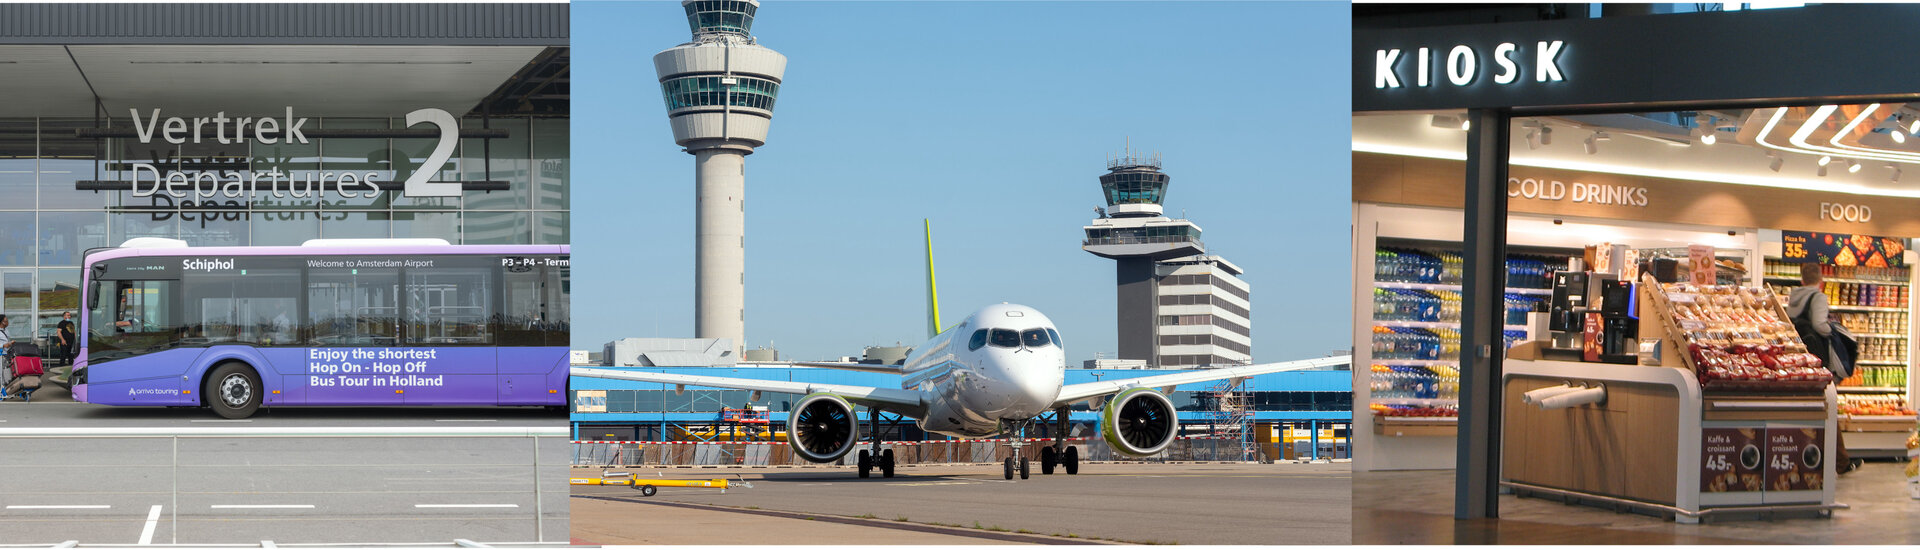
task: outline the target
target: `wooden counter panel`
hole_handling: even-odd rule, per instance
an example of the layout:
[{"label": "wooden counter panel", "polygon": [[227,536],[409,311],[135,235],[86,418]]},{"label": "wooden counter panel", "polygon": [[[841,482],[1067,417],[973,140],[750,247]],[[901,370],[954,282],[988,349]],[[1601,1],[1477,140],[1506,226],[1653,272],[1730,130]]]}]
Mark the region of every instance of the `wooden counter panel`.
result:
[{"label": "wooden counter panel", "polygon": [[[1669,504],[1675,502],[1679,396],[1670,387],[1616,382],[1608,384],[1608,400],[1603,404],[1548,411],[1522,403],[1521,396],[1527,391],[1561,384],[1564,380],[1514,376],[1506,383],[1503,422],[1503,474],[1507,479],[1539,485]],[[1596,368],[1623,368],[1597,365]]]}]

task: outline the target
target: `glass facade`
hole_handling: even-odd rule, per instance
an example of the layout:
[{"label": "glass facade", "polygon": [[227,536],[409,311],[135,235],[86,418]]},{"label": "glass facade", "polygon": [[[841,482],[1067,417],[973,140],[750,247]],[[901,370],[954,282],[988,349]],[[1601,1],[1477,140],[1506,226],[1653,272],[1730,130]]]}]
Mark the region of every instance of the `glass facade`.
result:
[{"label": "glass facade", "polygon": [[[0,280],[8,292],[0,310],[14,322],[9,332],[20,339],[50,335],[62,312],[76,309],[82,255],[87,249],[117,245],[135,236],[182,239],[194,246],[288,246],[319,238],[440,238],[456,244],[568,244],[569,122],[566,118],[494,117],[489,123],[473,117],[462,121],[462,127],[505,129],[509,138],[463,139],[434,181],[506,181],[507,191],[468,191],[457,197],[405,197],[398,191],[374,193],[365,187],[349,185],[343,190],[309,191],[325,172],[371,175],[373,181],[404,181],[422,166],[437,140],[428,138],[308,138],[309,143],[257,143],[250,139],[175,145],[158,138],[146,145],[133,138],[77,138],[75,128],[133,128],[130,119],[0,118]],[[87,181],[139,181],[143,189],[155,188],[154,179],[174,170],[227,183],[229,174],[279,171],[287,177],[277,192],[264,184],[256,192],[203,185],[211,193],[175,198],[163,192],[138,197],[134,191],[82,191],[75,184]],[[372,130],[405,129],[402,118],[312,118],[305,128]]]},{"label": "glass facade", "polygon": [[703,0],[685,4],[684,9],[689,21],[690,27],[694,33],[723,32],[749,34],[757,8],[753,3],[739,0]]},{"label": "glass facade", "polygon": [[721,83],[722,77],[714,76],[699,76],[674,79],[662,82],[663,95],[668,111],[689,107],[729,105],[767,110],[773,110],[779,87],[778,83],[768,80],[750,77],[733,77],[739,82],[731,87]]},{"label": "glass facade", "polygon": [[1163,200],[1165,191],[1170,178],[1164,173],[1139,171],[1141,172],[1116,172],[1100,176],[1101,185],[1109,205],[1128,204],[1159,204]]}]

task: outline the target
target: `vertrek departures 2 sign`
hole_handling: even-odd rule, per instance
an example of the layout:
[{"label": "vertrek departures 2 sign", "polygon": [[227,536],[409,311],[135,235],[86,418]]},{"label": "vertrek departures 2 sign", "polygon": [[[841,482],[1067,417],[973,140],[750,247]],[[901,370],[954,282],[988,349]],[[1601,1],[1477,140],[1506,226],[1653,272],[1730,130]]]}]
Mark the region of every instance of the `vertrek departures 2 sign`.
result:
[{"label": "vertrek departures 2 sign", "polygon": [[[194,197],[204,200],[219,196],[239,198],[264,189],[275,198],[317,198],[324,188],[347,198],[374,198],[383,192],[375,183],[379,172],[325,171],[303,173],[299,178],[277,169],[244,173],[237,171],[199,171],[190,173],[171,169],[164,172],[152,162],[131,164],[134,197],[149,197],[161,194],[179,199]],[[237,144],[250,139],[262,144],[310,143],[303,131],[309,119],[296,116],[291,106],[284,109],[284,117],[229,117],[222,111],[211,117],[165,117],[157,107],[143,115],[139,108],[130,109],[136,137],[142,145],[161,141],[175,145],[208,143]],[[404,182],[404,197],[459,197],[462,190],[460,182],[435,182],[430,179],[443,170],[459,141],[459,123],[450,113],[434,107],[409,112],[404,119],[409,127],[425,123],[437,127],[439,140],[431,154]]]},{"label": "vertrek departures 2 sign", "polygon": [[1408,28],[1355,28],[1353,35],[1353,111],[1404,111],[1509,108],[1517,115],[1547,112],[1649,110],[1665,106],[1699,108],[1722,106],[1802,104],[1841,100],[1920,101],[1920,71],[1887,71],[1888,67],[1920,66],[1920,48],[1911,48],[1905,39],[1920,25],[1920,6],[1888,4],[1826,4],[1788,9],[1651,15]]}]

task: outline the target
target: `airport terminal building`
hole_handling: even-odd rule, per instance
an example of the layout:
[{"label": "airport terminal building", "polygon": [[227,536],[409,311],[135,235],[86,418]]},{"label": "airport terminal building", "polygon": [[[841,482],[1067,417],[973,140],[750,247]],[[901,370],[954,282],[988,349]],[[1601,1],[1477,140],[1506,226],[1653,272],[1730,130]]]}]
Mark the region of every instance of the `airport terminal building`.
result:
[{"label": "airport terminal building", "polygon": [[0,285],[14,338],[47,337],[62,313],[77,307],[83,253],[138,237],[180,238],[195,246],[296,245],[315,238],[440,238],[456,244],[565,244],[569,242],[568,6],[564,4],[0,4],[0,232]]}]

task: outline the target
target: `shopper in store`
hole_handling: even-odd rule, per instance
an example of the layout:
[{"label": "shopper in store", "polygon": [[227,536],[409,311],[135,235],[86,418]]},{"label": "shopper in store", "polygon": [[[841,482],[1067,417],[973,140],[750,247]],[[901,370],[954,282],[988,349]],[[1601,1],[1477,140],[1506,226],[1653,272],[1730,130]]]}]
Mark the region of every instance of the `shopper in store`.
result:
[{"label": "shopper in store", "polygon": [[[1834,355],[1831,343],[1833,330],[1829,315],[1829,299],[1824,293],[1824,276],[1821,264],[1807,263],[1801,265],[1800,280],[1803,285],[1792,290],[1788,297],[1787,312],[1799,336],[1808,348],[1808,352],[1822,359],[1837,381],[1850,377],[1847,367]],[[1836,432],[1836,472],[1843,475],[1853,471],[1852,463],[1845,449],[1843,434]]]}]

